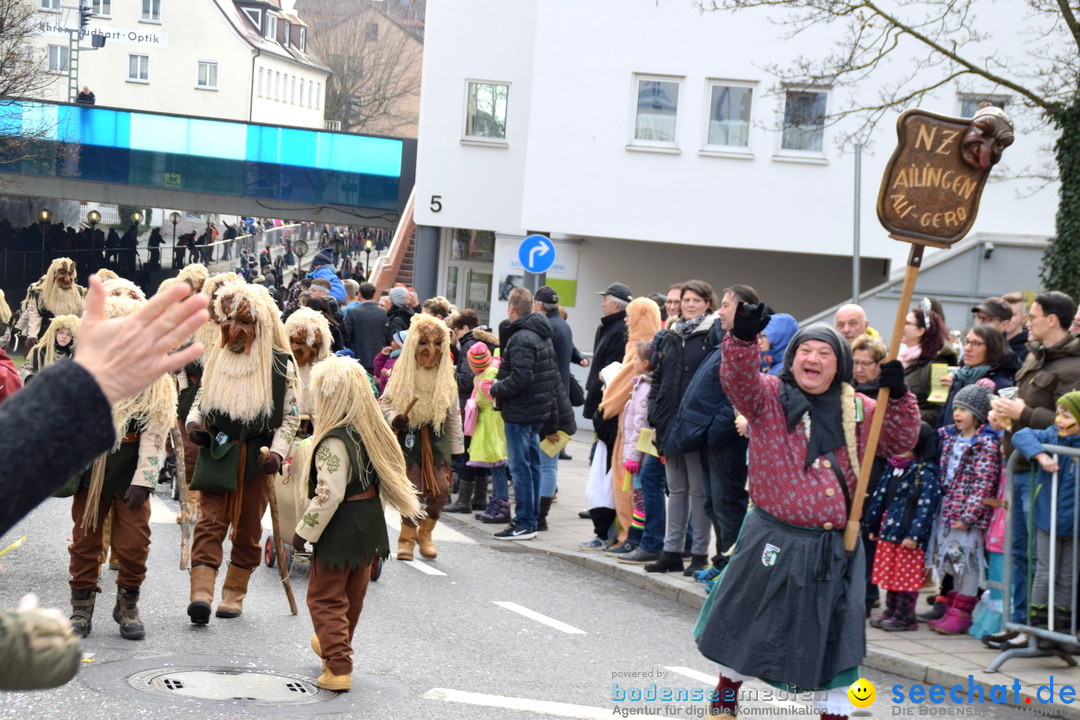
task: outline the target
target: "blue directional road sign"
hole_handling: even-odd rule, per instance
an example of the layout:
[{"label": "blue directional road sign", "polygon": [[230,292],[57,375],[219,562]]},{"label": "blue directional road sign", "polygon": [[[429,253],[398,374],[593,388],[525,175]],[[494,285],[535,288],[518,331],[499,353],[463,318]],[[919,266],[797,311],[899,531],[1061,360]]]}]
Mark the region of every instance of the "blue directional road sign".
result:
[{"label": "blue directional road sign", "polygon": [[555,246],[549,238],[543,235],[535,234],[526,237],[520,244],[518,254],[519,260],[526,271],[537,274],[546,272],[554,263],[556,256]]}]

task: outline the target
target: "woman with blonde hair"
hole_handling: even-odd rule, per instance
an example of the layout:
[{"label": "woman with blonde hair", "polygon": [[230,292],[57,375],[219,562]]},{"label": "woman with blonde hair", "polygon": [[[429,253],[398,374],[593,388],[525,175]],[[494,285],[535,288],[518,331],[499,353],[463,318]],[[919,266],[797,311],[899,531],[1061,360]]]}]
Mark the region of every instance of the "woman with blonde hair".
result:
[{"label": "woman with blonde hair", "polygon": [[310,387],[314,408],[313,460],[301,469],[301,482],[308,483],[310,502],[297,526],[291,543],[296,551],[303,553],[306,541],[315,544],[306,599],[315,631],[310,647],[323,659],[324,671],[316,683],[325,689],[343,691],[351,689],[352,641],[370,578],[373,558],[388,558],[389,543],[382,503],[388,503],[404,517],[418,523],[424,515],[412,483],[407,477],[404,456],[393,431],[388,426],[377,403],[366,371],[355,361],[341,357],[330,357],[316,364],[311,370]]},{"label": "woman with blonde hair", "polygon": [[26,365],[29,369],[28,380],[49,365],[60,360],[69,359],[73,357],[80,321],[79,317],[72,315],[62,315],[54,318],[38,343],[31,348],[27,355]]}]

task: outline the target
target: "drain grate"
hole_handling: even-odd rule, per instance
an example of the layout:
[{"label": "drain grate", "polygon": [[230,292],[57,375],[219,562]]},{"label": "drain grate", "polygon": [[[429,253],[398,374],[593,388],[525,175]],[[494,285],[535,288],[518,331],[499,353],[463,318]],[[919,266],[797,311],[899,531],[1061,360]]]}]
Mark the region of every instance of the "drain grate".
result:
[{"label": "drain grate", "polygon": [[134,688],[160,696],[245,704],[253,705],[307,704],[333,699],[337,694],[322,689],[303,677],[259,670],[228,667],[190,668],[162,668],[141,672],[129,677],[127,682]]}]

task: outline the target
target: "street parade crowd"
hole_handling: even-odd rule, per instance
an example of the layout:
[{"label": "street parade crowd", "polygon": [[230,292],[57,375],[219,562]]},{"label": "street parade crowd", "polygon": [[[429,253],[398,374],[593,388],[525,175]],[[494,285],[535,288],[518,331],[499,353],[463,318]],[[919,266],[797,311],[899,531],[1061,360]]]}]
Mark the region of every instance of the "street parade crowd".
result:
[{"label": "street parade crowd", "polygon": [[[138,604],[149,552],[149,495],[161,478],[184,484],[181,520],[191,522],[189,621],[197,626],[241,616],[251,574],[261,561],[262,519],[269,503],[277,506],[278,536],[296,552],[313,552],[306,602],[312,621],[311,649],[324,661],[318,686],[338,692],[351,689],[353,639],[369,581],[392,551],[401,560],[438,557],[432,533],[443,512],[476,514],[503,541],[526,541],[543,532],[559,487],[558,464],[580,406],[594,433],[584,516],[592,525],[580,548],[651,573],[681,572],[702,582],[709,595],[693,633],[701,653],[720,666],[713,712],[735,715],[741,683],[755,677],[791,691],[818,690],[822,718],[846,718],[851,706],[846,694],[866,654],[866,624],[892,632],[913,631],[922,621],[941,634],[971,633],[995,648],[1025,647],[1036,639],[1001,630],[1003,618],[1045,628],[1053,611],[1058,629],[1071,620],[1072,493],[1062,492],[1054,509],[1045,487],[1071,464],[1045,454],[1042,443],[1080,447],[1080,317],[1075,300],[1060,292],[985,298],[965,317],[947,319],[938,300],[922,297],[909,309],[898,360],[886,361],[886,346],[859,305],[841,306],[832,322],[801,326],[792,315],[773,311],[751,286],[738,284],[716,292],[707,282],[691,279],[640,297],[619,281],[599,293],[602,317],[588,358],[578,351],[554,289],[510,290],[505,321],[491,329],[474,312],[397,285],[382,294],[322,249],[287,285],[265,265],[259,283],[190,263],[155,291],[204,297],[210,318],[178,347],[201,348],[197,357],[134,395],[111,400],[112,447],[58,485],[55,495],[71,498],[70,628],[81,639],[92,635],[105,563],[117,567],[112,617],[124,639],[145,637]],[[78,361],[86,294],[73,261],[58,257],[30,288],[16,314],[0,307],[0,319],[26,340],[26,387],[55,382],[49,368]],[[104,318],[131,318],[147,306],[147,289],[103,271]],[[1023,457],[1014,498],[1035,520],[1013,513],[1013,547],[1004,547],[1004,461],[1015,448]],[[843,541],[861,466],[872,464],[859,544],[849,553]],[[865,454],[877,398],[887,403],[875,458]],[[986,582],[1000,579],[1005,562],[1012,566],[1012,608]],[[16,366],[3,354],[4,398],[21,384]],[[393,551],[382,511],[387,503],[402,517]],[[928,581],[940,590],[920,613],[917,595]],[[7,632],[0,653],[13,658],[22,634]],[[572,363],[589,369],[583,387],[569,371]],[[1058,561],[1052,577],[1048,560],[1055,542]],[[1047,604],[1051,585],[1059,607]]]}]

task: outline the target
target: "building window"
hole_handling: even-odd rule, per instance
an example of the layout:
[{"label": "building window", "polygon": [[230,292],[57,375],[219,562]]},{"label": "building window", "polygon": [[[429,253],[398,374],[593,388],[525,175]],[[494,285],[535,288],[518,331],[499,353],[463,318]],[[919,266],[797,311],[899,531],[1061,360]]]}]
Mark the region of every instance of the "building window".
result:
[{"label": "building window", "polygon": [[160,22],[161,18],[161,0],[142,0],[141,7],[141,14],[140,19],[143,21]]},{"label": "building window", "polygon": [[822,153],[823,148],[824,127],[827,101],[827,91],[789,91],[785,95],[785,106],[781,149],[788,150]]},{"label": "building window", "polygon": [[69,69],[69,48],[64,45],[48,45],[48,71],[52,73],[67,73]]},{"label": "building window", "polygon": [[308,88],[308,96],[307,103],[308,107],[314,107],[314,95],[315,83],[310,81]]},{"label": "building window", "polygon": [[315,105],[316,109],[321,109],[321,92],[322,88],[321,83],[316,83],[315,101]]},{"label": "building window", "polygon": [[137,54],[128,54],[128,65],[127,80],[131,82],[148,82],[149,55]]},{"label": "building window", "polygon": [[306,28],[301,27],[299,31],[299,48],[302,52],[306,52],[306,35],[307,33]]},{"label": "building window", "polygon": [[290,83],[290,102],[295,105],[297,101],[297,76],[291,76]]},{"label": "building window", "polygon": [[467,96],[465,126],[465,136],[469,138],[480,138],[502,140],[506,138],[507,109],[509,85],[502,83],[476,82],[469,81],[467,85]]},{"label": "building window", "polygon": [[973,118],[980,104],[985,101],[1003,110],[1006,110],[1007,98],[1003,96],[972,94],[961,94],[959,97],[960,109],[960,116],[964,118]]},{"label": "building window", "polygon": [[38,8],[42,10],[55,11],[60,9],[60,0],[39,0]]},{"label": "building window", "polygon": [[274,94],[274,100],[281,100],[281,74],[279,71],[275,71]]},{"label": "building window", "polygon": [[301,105],[305,105],[305,79],[301,78],[299,82],[299,101]]},{"label": "building window", "polygon": [[91,5],[92,10],[95,15],[108,17],[111,16],[111,0],[92,0]]},{"label": "building window", "polygon": [[374,42],[378,40],[379,32],[379,24],[374,22],[366,24],[365,33],[365,41]]},{"label": "building window", "polygon": [[264,37],[269,40],[276,40],[277,32],[277,17],[267,12]]},{"label": "building window", "polygon": [[203,89],[207,89],[218,90],[218,63],[210,61],[197,61],[197,72],[196,87]]},{"label": "building window", "polygon": [[284,45],[289,46],[291,39],[291,23],[287,22],[284,23],[283,34],[283,39]]},{"label": "building window", "polygon": [[710,82],[709,87],[706,147],[731,147],[746,148],[749,144],[749,135],[753,90],[752,86],[725,82]]},{"label": "building window", "polygon": [[636,87],[635,118],[633,136],[635,144],[655,144],[674,146],[676,142],[677,113],[681,81],[677,79],[668,79],[636,76]]},{"label": "building window", "polygon": [[264,77],[265,73],[263,68],[260,67],[258,71],[258,90],[257,92],[258,96],[263,97],[265,92]]}]

